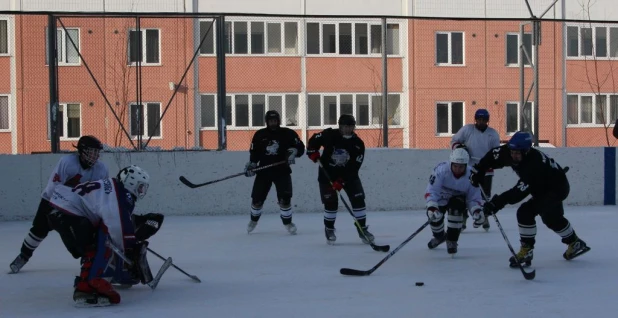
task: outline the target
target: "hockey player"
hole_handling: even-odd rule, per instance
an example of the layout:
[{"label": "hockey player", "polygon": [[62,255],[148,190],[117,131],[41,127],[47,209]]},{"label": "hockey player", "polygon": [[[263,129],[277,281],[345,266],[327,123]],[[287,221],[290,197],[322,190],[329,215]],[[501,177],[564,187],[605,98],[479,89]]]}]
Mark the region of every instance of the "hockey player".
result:
[{"label": "hockey player", "polygon": [[255,228],[261,216],[263,205],[273,184],[275,185],[280,212],[280,217],[285,228],[290,234],[295,235],[297,231],[296,225],[292,221],[291,199],[293,194],[293,190],[290,165],[295,164],[295,158],[301,157],[305,151],[305,146],[295,131],[285,127],[281,127],[281,118],[278,112],[274,110],[268,110],[265,115],[266,128],[262,128],[255,133],[252,140],[250,150],[250,158],[245,167],[246,177],[253,177],[256,173],[252,169],[282,161],[287,161],[286,165],[278,165],[258,172],[254,182],[251,196],[252,200],[250,214],[250,221],[247,227],[247,232],[251,233]]},{"label": "hockey player", "polygon": [[[452,149],[459,148],[463,148],[467,150],[470,156],[470,166],[472,167],[479,162],[482,157],[493,148],[500,146],[500,138],[498,132],[494,129],[488,126],[490,117],[489,112],[485,109],[479,109],[475,111],[474,120],[474,124],[468,124],[463,126],[452,138],[451,143]],[[486,195],[491,196],[491,191],[493,174],[493,170],[488,170],[483,179],[481,185]],[[463,217],[462,231],[466,229],[468,213],[464,210]],[[482,226],[487,232],[490,227],[488,220],[486,219]],[[475,222],[473,227],[477,228],[479,225]]]},{"label": "hockey player", "polygon": [[[307,155],[314,162],[320,160],[328,176],[323,169],[319,169],[318,180],[321,199],[324,206],[324,216],[325,234],[327,243],[332,245],[336,240],[335,230],[334,226],[338,209],[338,191],[345,190],[352,206],[354,216],[360,226],[357,230],[362,242],[366,244],[373,243],[374,235],[368,231],[368,226],[366,225],[365,196],[362,184],[358,173],[364,159],[365,147],[364,143],[354,132],[356,122],[352,115],[342,114],[338,121],[339,129],[328,128],[314,135],[308,140]],[[322,156],[318,151],[323,147]]]},{"label": "hockey player", "polygon": [[17,273],[29,260],[32,256],[34,251],[47,236],[51,229],[48,224],[47,215],[52,209],[49,203],[49,200],[56,186],[61,185],[72,187],[84,182],[97,180],[109,177],[107,168],[102,162],[98,160],[100,151],[103,148],[101,143],[95,136],[82,136],[78,141],[77,146],[78,154],[70,154],[62,157],[55,167],[41,196],[42,198],[40,202],[30,230],[23,241],[20,253],[10,265],[11,273]]},{"label": "hockey player", "polygon": [[484,204],[484,211],[487,216],[499,211],[507,204],[515,204],[521,201],[529,195],[533,197],[518,208],[517,215],[521,243],[521,247],[516,256],[510,258],[511,267],[517,267],[521,264],[530,265],[533,258],[533,250],[537,231],[535,217],[539,214],[544,224],[562,238],[562,242],[568,245],[563,257],[568,260],[572,259],[586,252],[590,249],[585,242],[579,239],[570,223],[564,216],[563,202],[568,196],[570,189],[565,170],[555,161],[544,153],[532,147],[532,136],[525,132],[516,132],[507,144],[495,148],[484,156],[476,166],[476,172],[469,178],[473,184],[479,184],[483,179],[485,172],[492,168],[499,168],[511,166],[520,179],[513,188],[495,196],[489,201]]},{"label": "hockey player", "polygon": [[[485,219],[481,206],[482,201],[479,188],[471,185],[469,179],[471,172],[468,152],[461,148],[455,148],[450,155],[450,162],[441,162],[434,169],[430,177],[425,194],[427,214],[434,237],[428,243],[428,248],[433,249],[446,241],[448,254],[453,255],[457,253],[458,241],[463,220],[463,214],[468,208],[475,223],[479,225],[484,223]],[[448,214],[447,229],[444,233],[444,222],[445,214]]]},{"label": "hockey player", "polygon": [[120,303],[120,296],[109,282],[125,279],[124,262],[110,249],[110,245],[117,247],[127,258],[133,260],[133,266],[129,270],[134,281],[139,281],[145,284],[153,279],[146,257],[147,239],[157,232],[163,220],[162,214],[132,215],[136,202],[144,198],[148,190],[150,178],[146,172],[137,166],[132,165],[119,171],[116,177],[83,183],[71,188],[60,185],[54,189],[50,202],[53,208],[48,217],[50,224],[59,234],[65,246],[74,258],[81,258],[81,274],[75,279],[73,299],[78,307],[101,306]]}]

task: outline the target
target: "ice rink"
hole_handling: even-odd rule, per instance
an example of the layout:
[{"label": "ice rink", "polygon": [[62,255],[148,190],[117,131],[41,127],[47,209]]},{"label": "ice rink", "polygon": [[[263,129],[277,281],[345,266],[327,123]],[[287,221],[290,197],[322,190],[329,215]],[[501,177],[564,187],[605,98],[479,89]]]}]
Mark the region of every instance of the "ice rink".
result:
[{"label": "ice rink", "polygon": [[[520,272],[508,267],[509,250],[492,218],[490,232],[470,227],[460,237],[458,254],[453,259],[447,254],[445,244],[431,251],[425,246],[432,235],[429,226],[369,277],[345,277],[339,274],[340,267],[368,270],[388,254],[374,251],[359,241],[350,215],[341,208],[337,220],[337,246],[328,246],[324,241],[322,214],[294,214],[299,235],[291,236],[285,231],[277,214],[264,214],[253,234],[247,235],[245,228],[250,216],[182,217],[167,217],[160,232],[151,239],[150,247],[161,255],[173,257],[175,264],[201,279],[203,283],[195,283],[173,268],[168,269],[155,292],[142,284],[120,292],[123,301],[118,305],[100,308],[75,308],[72,301],[73,279],[79,272],[79,261],[72,258],[54,231],[39,247],[30,261],[19,274],[8,274],[9,264],[17,254],[31,222],[0,222],[0,269],[0,317],[239,317],[354,317],[513,317],[517,318],[614,317],[618,311],[618,245],[615,237],[618,212],[615,206],[607,207],[566,207],[566,214],[578,235],[593,249],[574,261],[566,261],[561,257],[567,246],[537,218],[538,232],[533,265],[537,277],[531,281],[524,280]],[[376,244],[390,244],[392,250],[427,220],[423,211],[400,211],[396,212],[368,212],[368,223],[376,238]],[[515,209],[511,207],[500,212],[498,216],[516,250],[519,246]],[[151,253],[148,258],[154,274],[162,262]],[[414,285],[419,281],[426,283],[421,288]]]}]

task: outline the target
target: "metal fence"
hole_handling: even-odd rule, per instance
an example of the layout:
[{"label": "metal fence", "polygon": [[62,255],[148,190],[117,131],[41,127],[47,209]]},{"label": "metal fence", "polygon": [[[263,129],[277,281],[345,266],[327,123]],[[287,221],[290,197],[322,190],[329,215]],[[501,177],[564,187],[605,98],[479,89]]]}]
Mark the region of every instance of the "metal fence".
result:
[{"label": "metal fence", "polygon": [[614,72],[618,55],[618,23],[599,21],[531,21],[464,19],[238,15],[234,16],[123,14],[64,15],[0,14],[0,153],[25,153],[70,151],[80,136],[91,134],[101,139],[109,150],[247,150],[253,133],[264,126],[264,112],[274,109],[282,115],[282,124],[297,131],[305,140],[324,128],[336,127],[340,114],[352,114],[357,118],[357,132],[369,147],[387,147],[432,149],[448,147],[451,138],[463,125],[472,123],[475,109],[487,108],[491,115],[490,123],[505,141],[517,130],[531,131],[541,143],[556,146],[598,146],[615,144],[610,131],[618,114],[618,78]]}]

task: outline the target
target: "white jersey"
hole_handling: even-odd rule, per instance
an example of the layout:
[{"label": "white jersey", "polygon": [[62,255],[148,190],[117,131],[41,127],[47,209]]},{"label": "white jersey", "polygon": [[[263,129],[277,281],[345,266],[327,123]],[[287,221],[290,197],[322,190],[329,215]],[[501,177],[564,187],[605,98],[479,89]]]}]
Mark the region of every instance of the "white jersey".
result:
[{"label": "white jersey", "polygon": [[115,246],[124,251],[128,244],[132,244],[135,240],[133,224],[131,220],[131,215],[134,208],[134,201],[130,194],[123,186],[123,185],[112,178],[106,178],[106,179],[79,184],[74,188],[67,187],[63,185],[56,186],[51,198],[50,202],[52,206],[62,212],[78,216],[87,217],[95,227],[103,226],[106,230]]},{"label": "white jersey", "polygon": [[472,166],[478,163],[483,156],[492,149],[500,146],[500,138],[498,133],[494,128],[489,127],[483,132],[477,129],[474,124],[466,124],[452,137],[451,143],[451,147],[457,143],[465,145],[468,150],[470,157],[470,165]]},{"label": "white jersey", "polygon": [[472,186],[469,180],[471,169],[468,164],[465,174],[458,178],[453,175],[450,162],[440,162],[434,169],[426,189],[425,199],[428,206],[435,205],[442,206],[446,206],[450,198],[454,196],[464,196],[469,211],[473,211],[481,208],[482,201],[481,197],[480,188]]},{"label": "white jersey", "polygon": [[69,154],[61,158],[56,166],[49,179],[47,185],[42,194],[42,198],[49,201],[54,189],[58,185],[65,185],[72,187],[85,182],[98,180],[108,178],[109,174],[107,167],[101,161],[97,161],[90,169],[84,169],[80,163],[79,158],[79,154]]}]

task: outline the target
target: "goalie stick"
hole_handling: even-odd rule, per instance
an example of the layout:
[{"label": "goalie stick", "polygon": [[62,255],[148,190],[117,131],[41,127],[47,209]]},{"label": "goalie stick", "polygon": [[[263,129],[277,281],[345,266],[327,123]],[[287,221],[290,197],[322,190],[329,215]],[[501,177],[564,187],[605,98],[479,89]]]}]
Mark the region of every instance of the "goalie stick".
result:
[{"label": "goalie stick", "polygon": [[[153,280],[147,284],[153,291],[156,288],[159,282],[163,275],[173,262],[171,257],[165,259],[163,264],[160,268]],[[120,249],[110,242],[109,241],[108,245],[112,251],[130,266],[133,266],[134,262],[125,256]]]},{"label": "goalie stick", "polygon": [[[239,173],[235,174],[222,178],[215,180],[197,184],[191,182],[185,177],[180,175],[179,179],[182,183],[191,188],[196,188],[212,184],[229,179],[244,175],[246,174],[246,171]],[[248,170],[247,171],[251,171],[254,172],[272,167],[286,163],[288,161],[282,161]]]},{"label": "goalie stick", "polygon": [[[369,240],[365,234],[353,213],[352,210],[340,192],[341,191],[337,191],[338,195],[345,206],[350,215],[353,217],[354,223],[357,228],[358,232],[362,234],[369,243],[373,250],[383,252],[388,252],[390,249],[390,245],[377,245]],[[326,170],[319,159],[318,161],[319,167],[320,167],[329,181],[330,184],[333,185],[332,181]]]},{"label": "goalie stick", "polygon": [[[189,274],[174,264],[172,262],[171,265],[172,266],[179,271],[193,280],[199,283],[201,283],[201,281],[197,276]],[[165,258],[149,248],[147,248],[147,250],[162,260],[165,260]],[[170,258],[167,259],[171,259],[171,256]]]},{"label": "goalie stick", "polygon": [[353,276],[367,276],[372,274],[376,270],[399,250],[404,246],[418,234],[428,225],[429,225],[429,221],[426,221],[419,229],[412,234],[378,263],[375,266],[368,270],[359,270],[347,268],[340,268],[340,274],[344,275]]},{"label": "goalie stick", "polygon": [[[510,242],[497,217],[495,211],[492,215],[503,237],[506,242],[509,249],[512,255],[516,260],[517,258],[516,254]],[[535,277],[535,269],[530,272],[525,271],[524,267],[521,263],[517,262],[519,268],[523,276],[526,280],[533,280]],[[485,193],[482,187],[479,186],[482,196],[485,201],[490,201],[486,194]],[[568,172],[568,168],[567,166],[567,170]]]}]

